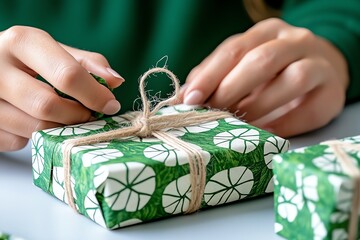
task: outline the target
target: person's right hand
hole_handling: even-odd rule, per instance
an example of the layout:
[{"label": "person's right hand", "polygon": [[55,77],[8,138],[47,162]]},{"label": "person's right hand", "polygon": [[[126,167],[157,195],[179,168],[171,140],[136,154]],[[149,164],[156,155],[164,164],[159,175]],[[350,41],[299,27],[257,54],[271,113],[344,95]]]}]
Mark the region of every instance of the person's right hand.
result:
[{"label": "person's right hand", "polygon": [[[23,148],[34,131],[63,125],[80,123],[90,120],[92,110],[110,115],[119,111],[120,105],[110,90],[100,84],[88,73],[91,72],[105,79],[111,88],[120,86],[124,79],[111,68],[105,57],[97,53],[84,51],[63,45],[54,40],[48,33],[36,28],[21,26],[15,26],[0,32],[0,151],[11,151]],[[78,102],[60,97],[54,91],[53,87],[75,98]],[[52,86],[36,79],[39,74]]]}]

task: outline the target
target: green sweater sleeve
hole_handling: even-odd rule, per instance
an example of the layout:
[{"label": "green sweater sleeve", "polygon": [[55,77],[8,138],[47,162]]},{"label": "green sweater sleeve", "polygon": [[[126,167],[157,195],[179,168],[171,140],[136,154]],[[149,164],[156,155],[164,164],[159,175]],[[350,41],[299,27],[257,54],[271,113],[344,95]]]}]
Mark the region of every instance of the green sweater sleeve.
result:
[{"label": "green sweater sleeve", "polygon": [[350,82],[347,92],[347,103],[360,99],[360,0],[345,0],[341,1],[335,0],[285,0],[282,11],[282,18],[291,25],[308,28],[315,34],[324,38],[331,42],[342,52],[347,61],[349,70]]}]

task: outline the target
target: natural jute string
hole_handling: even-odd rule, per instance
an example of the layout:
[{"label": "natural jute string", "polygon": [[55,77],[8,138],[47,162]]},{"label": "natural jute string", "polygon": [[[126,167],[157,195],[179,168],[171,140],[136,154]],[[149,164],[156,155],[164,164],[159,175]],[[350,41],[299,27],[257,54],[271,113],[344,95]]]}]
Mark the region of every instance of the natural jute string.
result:
[{"label": "natural jute string", "polygon": [[357,239],[358,225],[358,221],[360,206],[360,170],[353,161],[353,159],[344,151],[346,150],[350,151],[353,150],[360,151],[360,144],[355,144],[347,142],[336,140],[328,141],[321,143],[328,145],[332,149],[340,164],[345,173],[349,175],[353,180],[353,196],[352,203],[350,211],[350,215],[348,231],[348,239],[353,240]]},{"label": "natural jute string", "polygon": [[[168,115],[155,115],[162,107],[175,104],[179,102],[179,93],[180,87],[178,79],[172,72],[165,68],[153,68],[144,73],[140,80],[139,89],[143,106],[142,112],[134,112],[123,116],[131,121],[131,125],[127,127],[82,137],[65,140],[62,147],[64,172],[65,189],[69,205],[76,211],[77,211],[71,186],[71,151],[73,147],[111,141],[111,140],[121,138],[132,136],[145,137],[154,136],[176,149],[186,152],[189,159],[189,165],[191,180],[191,199],[186,213],[192,213],[200,208],[205,185],[206,173],[206,168],[205,163],[200,151],[196,149],[189,144],[161,130],[171,128],[184,127],[230,117],[232,117],[232,113],[221,111],[211,111],[203,112],[193,111]],[[170,98],[160,102],[151,110],[149,101],[144,90],[145,86],[145,79],[150,75],[154,73],[162,73],[167,74],[174,84],[175,92]]]}]

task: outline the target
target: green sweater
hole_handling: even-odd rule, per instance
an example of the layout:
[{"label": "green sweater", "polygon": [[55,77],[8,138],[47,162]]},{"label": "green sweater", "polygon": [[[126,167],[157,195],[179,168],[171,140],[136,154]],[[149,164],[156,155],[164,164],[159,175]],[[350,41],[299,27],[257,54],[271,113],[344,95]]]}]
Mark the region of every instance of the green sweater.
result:
[{"label": "green sweater", "polygon": [[[242,1],[168,0],[143,1],[129,0],[106,0],[102,1],[92,0],[85,1],[61,0],[46,1],[36,0],[31,1],[1,0],[0,5],[0,31],[8,28],[13,25],[28,25],[40,28],[48,32],[57,40],[68,45],[83,49],[102,53],[109,61],[112,67],[124,77],[127,81],[114,92],[122,105],[122,111],[133,109],[133,102],[138,96],[138,77],[148,69],[156,65],[157,61],[166,55],[169,59],[167,65],[179,78],[183,82],[191,69],[199,63],[219,44],[229,36],[244,31],[253,25],[244,8]],[[351,79],[351,85],[348,91],[348,101],[353,101],[360,97],[360,60],[360,0],[285,0],[283,5],[282,14],[285,20],[293,25],[307,27],[317,34],[333,42],[343,53],[348,60]],[[149,82],[147,88],[153,90],[152,94],[161,91],[163,97],[172,90],[169,81],[154,81]]]}]

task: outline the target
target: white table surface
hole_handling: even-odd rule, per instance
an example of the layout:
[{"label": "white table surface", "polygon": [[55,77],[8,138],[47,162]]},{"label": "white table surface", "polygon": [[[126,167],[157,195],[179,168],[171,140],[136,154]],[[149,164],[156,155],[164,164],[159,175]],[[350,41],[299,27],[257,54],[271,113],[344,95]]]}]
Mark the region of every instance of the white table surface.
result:
[{"label": "white table surface", "polygon": [[[158,240],[167,239],[208,239],[282,239],[274,234],[273,228],[274,222],[273,199],[271,194],[267,196],[205,210],[186,216],[178,216],[156,221],[111,231],[101,227],[84,217],[76,213],[66,205],[52,197],[33,185],[32,181],[31,158],[30,147],[28,146],[23,150],[11,153],[0,153],[0,230],[31,240],[52,239],[50,240],[64,239],[68,240],[75,239],[104,239],[108,240],[115,239],[129,240],[134,239],[154,239]],[[341,116],[324,128],[295,138],[290,139],[292,148],[316,144],[321,141],[329,139],[360,135],[360,102],[346,107]]]}]

